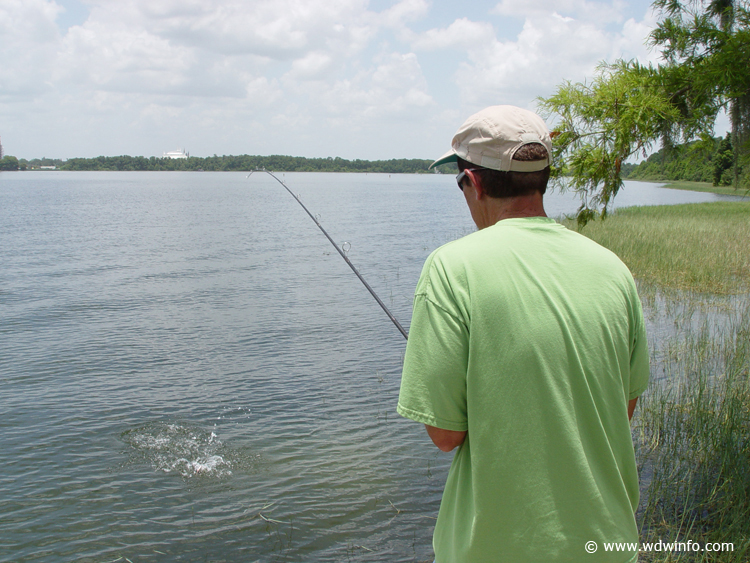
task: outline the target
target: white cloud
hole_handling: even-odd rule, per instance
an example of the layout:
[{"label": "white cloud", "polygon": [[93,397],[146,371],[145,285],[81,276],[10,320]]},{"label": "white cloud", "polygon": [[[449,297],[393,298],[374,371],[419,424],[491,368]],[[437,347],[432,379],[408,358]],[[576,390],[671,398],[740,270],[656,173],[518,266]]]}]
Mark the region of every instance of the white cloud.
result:
[{"label": "white cloud", "polygon": [[461,48],[467,51],[480,48],[485,45],[497,42],[494,29],[488,22],[473,22],[466,18],[462,18],[455,21],[446,28],[440,29],[432,29],[412,39],[412,45],[415,49],[428,51],[433,50],[455,48]]},{"label": "white cloud", "polygon": [[615,22],[621,22],[623,18],[622,13],[625,7],[625,2],[618,0],[611,2],[606,2],[587,0],[536,0],[532,3],[522,3],[515,0],[503,0],[492,9],[492,14],[525,18],[537,18],[555,14],[576,19],[596,22],[600,25]]},{"label": "white cloud", "polygon": [[46,77],[54,65],[55,53],[61,36],[54,22],[63,9],[51,1],[41,0],[3,0],[0,4],[0,57],[2,68],[0,75],[0,98],[35,95],[47,90]]},{"label": "white cloud", "polygon": [[295,60],[292,64],[292,68],[286,76],[289,78],[305,80],[321,78],[330,70],[334,61],[332,55],[329,53],[319,51],[315,51],[309,53],[302,57]]},{"label": "white cloud", "polygon": [[[0,81],[0,130],[7,152],[21,156],[94,156],[100,154],[155,154],[184,145],[192,154],[255,152],[326,156],[320,152],[352,158],[423,157],[441,153],[455,128],[471,110],[500,101],[529,106],[538,95],[547,95],[562,79],[583,80],[601,60],[622,56],[652,57],[641,43],[654,20],[625,11],[620,0],[539,0],[532,4],[508,0],[476,2],[469,18],[464,6],[420,0],[393,0],[378,10],[367,0],[87,0],[88,15],[61,34],[57,25],[63,9],[52,0],[0,0],[0,55],[4,60]],[[523,26],[503,37],[497,26],[512,18]]]},{"label": "white cloud", "polygon": [[373,24],[377,26],[394,30],[401,41],[408,42],[414,35],[408,24],[423,18],[429,13],[429,3],[425,0],[401,0],[372,19]]},{"label": "white cloud", "polygon": [[120,22],[105,23],[101,21],[91,21],[80,27],[72,27],[66,36],[61,51],[57,76],[60,81],[86,85],[97,90],[152,92],[175,92],[185,85],[188,72],[195,62],[194,51],[180,49],[165,39],[149,33],[143,29],[133,29]]},{"label": "white cloud", "polygon": [[419,113],[434,103],[428,92],[427,85],[415,54],[390,53],[379,57],[378,63],[374,67],[358,72],[354,77],[337,80],[332,84],[321,82],[316,85],[307,84],[300,87],[300,91],[304,91],[310,106],[319,108],[334,126],[344,125],[350,127],[377,126],[379,120],[385,118],[411,119],[415,112]]},{"label": "white cloud", "polygon": [[656,14],[650,8],[645,14],[643,20],[628,19],[623,26],[621,34],[614,43],[610,59],[623,58],[623,53],[627,53],[627,57],[635,58],[644,64],[652,63],[656,64],[662,61],[659,52],[649,47],[646,43],[646,39],[657,24]]},{"label": "white cloud", "polygon": [[600,61],[636,57],[645,62],[651,57],[643,43],[654,21],[647,18],[639,22],[631,18],[623,22],[621,2],[605,3],[586,0],[542,0],[533,4],[504,0],[492,10],[498,15],[524,17],[523,29],[514,37],[500,38],[489,22],[475,22],[461,17],[445,28],[428,30],[414,39],[412,45],[416,52],[444,49],[460,50],[465,56],[452,77],[459,90],[463,107],[474,109],[497,103],[512,103],[533,108],[535,98],[552,94],[555,87],[565,80],[581,81],[592,76]]},{"label": "white cloud", "polygon": [[[131,0],[133,17],[127,22],[130,27],[141,24],[150,32],[168,39],[175,44],[227,55],[256,55],[274,60],[286,60],[302,56],[309,50],[325,45],[329,39],[335,41],[348,34],[350,27],[364,11],[364,2],[360,0],[259,0],[249,2],[208,0],[200,2],[188,2],[184,10],[183,2],[174,0]],[[115,14],[119,13],[119,2],[108,2],[107,7]]]},{"label": "white cloud", "polygon": [[385,24],[394,27],[400,27],[409,22],[420,19],[428,14],[429,6],[426,0],[402,0],[381,13],[380,18]]},{"label": "white cloud", "polygon": [[132,91],[218,97],[240,95],[247,78],[262,73],[278,73],[280,66],[289,68],[288,78],[307,80],[320,76],[360,51],[372,35],[360,0],[330,0],[324,1],[279,0],[254,2],[251,10],[245,2],[150,0],[132,0],[128,2],[97,0],[88,19],[83,25],[71,28],[65,38],[60,60],[60,79],[92,84],[95,88],[116,91]]},{"label": "white cloud", "polygon": [[64,10],[52,1],[44,0],[4,0],[0,5],[0,32],[5,40],[3,44],[7,45],[10,40],[20,37],[39,43],[44,44],[55,41],[59,35],[53,20]]}]

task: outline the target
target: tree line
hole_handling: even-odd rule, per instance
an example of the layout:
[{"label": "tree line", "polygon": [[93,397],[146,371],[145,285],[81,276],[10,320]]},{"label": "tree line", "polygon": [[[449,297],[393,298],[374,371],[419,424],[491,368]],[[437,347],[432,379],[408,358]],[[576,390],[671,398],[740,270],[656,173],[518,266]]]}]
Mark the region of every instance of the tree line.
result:
[{"label": "tree line", "polygon": [[21,169],[18,159],[13,156],[7,155],[0,158],[0,171],[8,171],[17,170]]},{"label": "tree line", "polygon": [[[266,156],[248,155],[229,155],[206,157],[193,157],[178,159],[123,155],[114,157],[101,156],[93,158],[72,158],[64,161],[51,159],[37,159],[30,161],[20,161],[21,167],[34,169],[43,166],[56,166],[58,170],[81,171],[249,171],[263,168],[274,171],[297,172],[354,172],[377,173],[432,173],[428,169],[432,161],[421,159],[395,159],[375,161],[361,160],[347,160],[339,157],[311,158],[277,155]],[[455,170],[455,165],[444,165],[439,168],[441,172],[451,172]]]},{"label": "tree line", "polygon": [[678,181],[682,180],[711,183],[715,186],[733,186],[734,174],[734,153],[732,145],[731,134],[727,134],[724,138],[718,137],[709,142],[705,141],[698,141],[677,145],[659,150],[637,165],[631,165],[623,164],[621,172],[623,177],[632,180],[655,181]]}]

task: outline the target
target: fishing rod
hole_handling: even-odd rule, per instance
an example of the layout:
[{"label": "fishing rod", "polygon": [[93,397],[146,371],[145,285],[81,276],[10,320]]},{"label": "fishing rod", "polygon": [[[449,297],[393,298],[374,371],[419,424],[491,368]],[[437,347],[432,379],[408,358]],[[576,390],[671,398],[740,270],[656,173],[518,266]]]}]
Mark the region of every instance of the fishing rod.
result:
[{"label": "fishing rod", "polygon": [[[398,321],[353,264],[348,257],[343,249],[339,247],[320,223],[317,217],[312,214],[302,202],[297,194],[293,193],[285,183],[268,170],[259,170],[267,173],[286,189],[289,194],[293,197],[310,217],[348,265],[374,298],[403,336],[408,340],[408,333]],[[248,174],[246,178],[249,178],[255,170]]]}]

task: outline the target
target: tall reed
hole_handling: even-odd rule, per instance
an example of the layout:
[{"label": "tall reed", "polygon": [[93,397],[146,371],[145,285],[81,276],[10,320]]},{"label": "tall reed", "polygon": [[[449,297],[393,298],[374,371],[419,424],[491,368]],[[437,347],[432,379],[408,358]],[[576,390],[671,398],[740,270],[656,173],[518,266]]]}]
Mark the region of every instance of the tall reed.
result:
[{"label": "tall reed", "polygon": [[640,514],[641,541],[733,543],[733,551],[709,552],[682,552],[642,554],[641,561],[702,561],[747,562],[750,558],[750,303],[746,302],[742,309],[731,313],[726,326],[716,326],[710,314],[698,328],[682,327],[684,334],[667,342],[661,358],[664,377],[653,383],[643,398],[634,426],[642,477],[650,481],[643,497]]},{"label": "tall reed", "polygon": [[[718,202],[714,203],[625,208],[616,211],[605,220],[590,222],[580,232],[615,252],[625,263],[639,280],[668,288],[720,294],[729,294],[750,289],[750,202]],[[566,221],[568,228],[575,228],[574,221]]]}]

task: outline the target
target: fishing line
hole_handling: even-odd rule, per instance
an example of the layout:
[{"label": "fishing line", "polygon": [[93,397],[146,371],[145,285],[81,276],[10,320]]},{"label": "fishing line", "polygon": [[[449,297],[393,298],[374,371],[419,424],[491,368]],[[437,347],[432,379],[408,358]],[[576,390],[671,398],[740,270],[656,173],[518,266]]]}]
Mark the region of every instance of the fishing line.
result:
[{"label": "fishing line", "polygon": [[[350,260],[343,249],[337,245],[320,223],[318,217],[313,215],[301,201],[298,195],[292,192],[288,186],[271,172],[264,169],[263,171],[267,173],[286,189],[289,194],[294,198],[310,217],[333,246],[374,298],[403,336],[408,340],[408,334],[406,331],[371,287]],[[248,177],[255,171],[251,171],[247,176]],[[352,246],[346,242],[342,246],[347,245]]]}]

